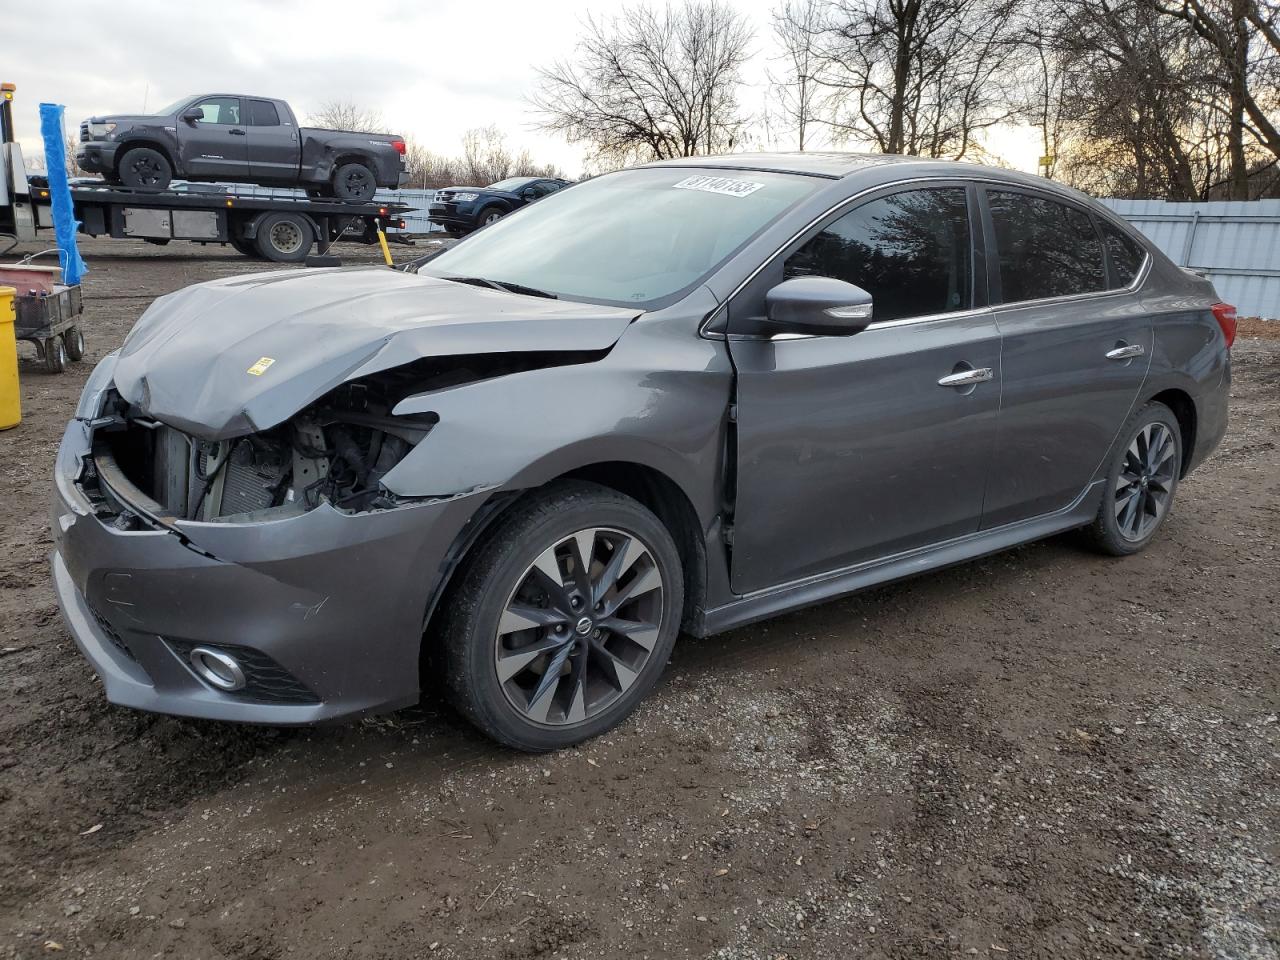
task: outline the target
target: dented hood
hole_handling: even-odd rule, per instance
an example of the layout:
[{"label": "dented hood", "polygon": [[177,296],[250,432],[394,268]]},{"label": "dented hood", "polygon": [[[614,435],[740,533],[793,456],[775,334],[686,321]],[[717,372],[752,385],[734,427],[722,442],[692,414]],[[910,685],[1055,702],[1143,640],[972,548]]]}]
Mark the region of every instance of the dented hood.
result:
[{"label": "dented hood", "polygon": [[194,436],[216,441],[274,427],[343,382],[424,358],[516,352],[604,350],[613,345],[640,311],[525,296],[380,267],[289,271],[202,283],[160,298],[141,317],[121,348],[114,375],[116,388],[127,401],[149,415]]}]

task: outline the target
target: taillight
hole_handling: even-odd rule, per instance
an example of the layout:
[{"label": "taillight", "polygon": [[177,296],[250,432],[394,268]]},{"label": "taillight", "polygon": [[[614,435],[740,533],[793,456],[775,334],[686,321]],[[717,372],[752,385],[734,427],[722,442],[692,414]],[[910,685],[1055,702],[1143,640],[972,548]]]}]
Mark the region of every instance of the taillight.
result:
[{"label": "taillight", "polygon": [[396,151],[402,156],[406,154],[406,141],[398,139],[397,140],[393,140],[391,144]]},{"label": "taillight", "polygon": [[1236,336],[1237,326],[1237,310],[1235,306],[1222,302],[1212,305],[1211,310],[1224,335],[1227,348],[1230,349]]}]

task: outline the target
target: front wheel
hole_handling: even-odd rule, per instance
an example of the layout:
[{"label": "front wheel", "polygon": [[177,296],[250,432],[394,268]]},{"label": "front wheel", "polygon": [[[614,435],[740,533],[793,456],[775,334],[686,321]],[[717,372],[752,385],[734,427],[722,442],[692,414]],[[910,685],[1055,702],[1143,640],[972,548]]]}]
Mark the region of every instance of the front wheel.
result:
[{"label": "front wheel", "polygon": [[1146,547],[1166,520],[1171,510],[1179,479],[1183,458],[1181,429],[1172,411],[1162,403],[1151,402],[1131,416],[1121,434],[1121,443],[1112,459],[1098,514],[1086,531],[1088,538],[1099,551],[1116,556],[1132,555]]},{"label": "front wheel", "polygon": [[481,211],[476,221],[479,228],[482,228],[496,222],[504,216],[506,211],[499,207],[491,206]]},{"label": "front wheel", "polygon": [[635,500],[599,485],[574,482],[548,487],[519,504],[469,557],[457,589],[447,600],[442,625],[447,682],[452,702],[481,730],[507,746],[533,752],[563,748],[610,729],[628,716],[661,675],[677,636],[683,604],[683,577],[679,556],[670,533],[652,513]]},{"label": "front wheel", "polygon": [[122,185],[135,189],[158,192],[168,188],[172,180],[173,170],[166,156],[158,150],[147,147],[136,147],[126,151],[118,162],[117,177]]}]

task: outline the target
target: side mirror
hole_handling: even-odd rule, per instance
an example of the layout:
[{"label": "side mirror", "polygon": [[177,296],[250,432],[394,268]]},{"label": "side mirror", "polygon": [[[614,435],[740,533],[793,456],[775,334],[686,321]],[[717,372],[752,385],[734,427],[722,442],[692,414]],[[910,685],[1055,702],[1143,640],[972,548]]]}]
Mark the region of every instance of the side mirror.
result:
[{"label": "side mirror", "polygon": [[771,333],[793,333],[824,336],[848,336],[864,330],[872,321],[873,303],[871,295],[856,285],[830,277],[797,277],[785,281],[769,290],[766,296],[766,330]]},{"label": "side mirror", "polygon": [[189,123],[194,123],[204,118],[204,110],[200,107],[192,107],[182,113],[181,119]]},{"label": "side mirror", "polygon": [[538,198],[537,192],[530,188],[529,188],[522,191],[521,196],[525,201],[532,201]]}]

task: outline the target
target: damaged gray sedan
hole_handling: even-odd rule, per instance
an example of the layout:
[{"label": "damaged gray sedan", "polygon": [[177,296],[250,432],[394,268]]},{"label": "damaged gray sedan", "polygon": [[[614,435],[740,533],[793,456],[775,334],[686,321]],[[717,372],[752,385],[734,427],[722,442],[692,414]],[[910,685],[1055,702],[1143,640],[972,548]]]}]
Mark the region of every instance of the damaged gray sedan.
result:
[{"label": "damaged gray sedan", "polygon": [[254,723],[306,724],[411,705],[437,677],[461,710],[491,737],[524,750],[550,750],[594,735],[622,721],[658,679],[680,630],[699,636],[1076,527],[1113,556],[1142,550],[1168,517],[1179,480],[1205,458],[1225,432],[1234,314],[1206,282],[1179,269],[1102,207],[1053,183],[1004,171],[935,161],[842,155],[748,155],[662,163],[597,178],[546,199],[401,272],[377,268],[311,269],[210,281],[159,299],[91,376],[57,455],[53,568],[62,613],[113,702],[145,710]]}]

